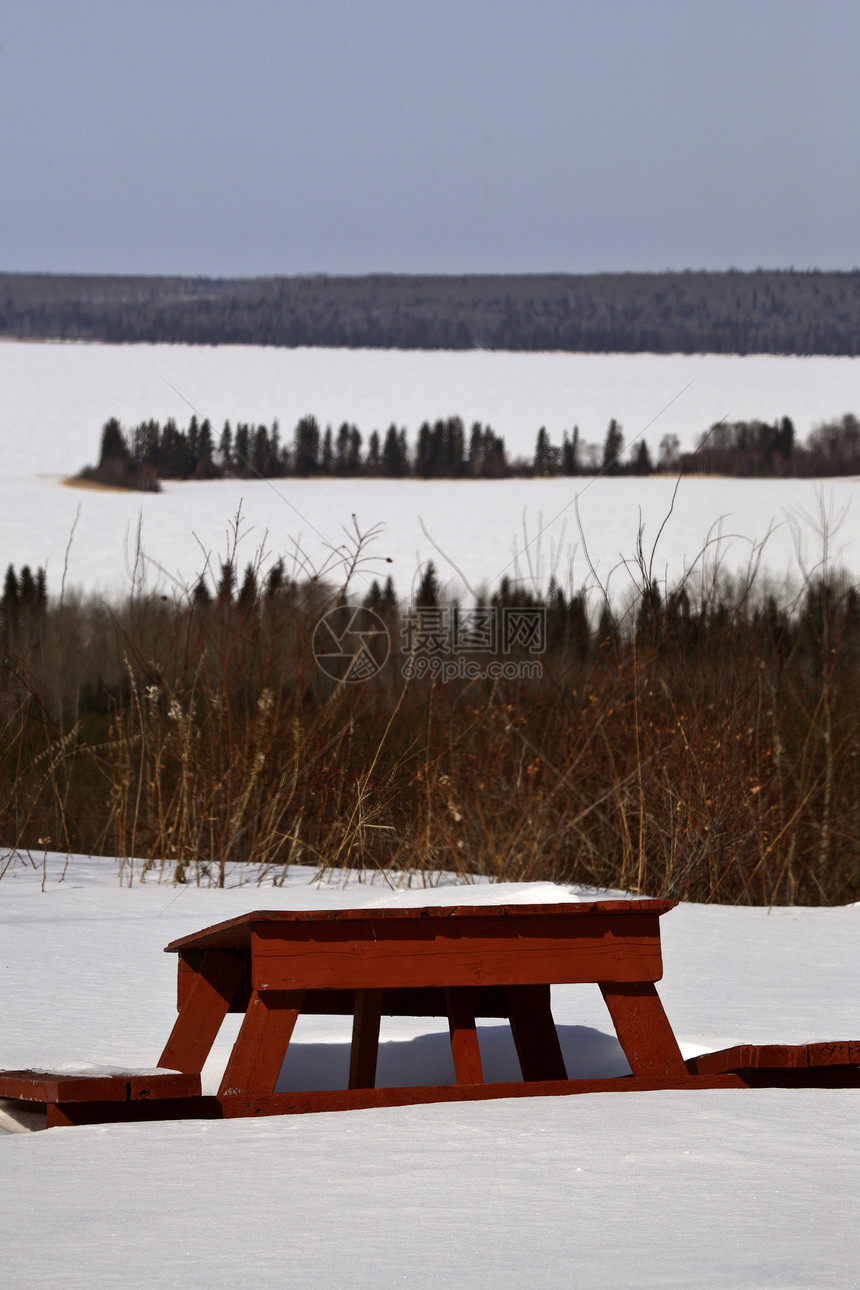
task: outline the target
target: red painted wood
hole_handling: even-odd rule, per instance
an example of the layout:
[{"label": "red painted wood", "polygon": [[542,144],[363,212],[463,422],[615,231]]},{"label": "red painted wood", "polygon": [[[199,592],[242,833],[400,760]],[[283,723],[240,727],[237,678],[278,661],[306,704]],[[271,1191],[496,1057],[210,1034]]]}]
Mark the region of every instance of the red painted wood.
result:
[{"label": "red painted wood", "polygon": [[692,1058],[687,1064],[690,1069],[700,1074],[718,1073],[724,1071],[790,1071],[809,1072],[813,1070],[846,1067],[860,1065],[860,1045],[846,1040],[806,1045],[738,1045]]},{"label": "red painted wood", "polygon": [[131,1072],[111,1075],[74,1076],[59,1072],[22,1070],[18,1071],[0,1071],[0,1097],[28,1101],[62,1103],[145,1101],[181,1097],[192,1097],[200,1094],[200,1077],[196,1074],[185,1074],[169,1071],[146,1075]]},{"label": "red painted wood", "polygon": [[814,1043],[809,1045],[809,1067],[832,1065],[836,1066],[849,1065],[860,1065],[860,1042],[854,1043],[850,1041],[831,1041],[833,1042]]},{"label": "red painted wood", "polygon": [[826,1065],[802,1068],[776,1068],[744,1069],[735,1073],[743,1080],[746,1086],[752,1088],[773,1087],[803,1089],[808,1088],[860,1088],[860,1067],[853,1065]]},{"label": "red painted wood", "polygon": [[523,1079],[527,1081],[567,1080],[567,1074],[551,1010],[549,986],[514,986],[506,988],[507,1004],[511,1027]]},{"label": "red painted wood", "polygon": [[486,924],[482,918],[390,920],[377,924],[375,919],[287,924],[260,922],[251,931],[252,983],[254,989],[372,988],[405,987],[503,985],[596,981],[638,982],[659,980],[662,975],[658,919],[655,915],[623,916],[512,916]]},{"label": "red painted wood", "polygon": [[354,998],[354,1015],[350,1056],[349,1089],[371,1088],[375,1086],[383,992],[379,990],[356,990]]},{"label": "red painted wood", "polygon": [[182,1097],[145,1101],[115,1102],[111,1101],[47,1104],[47,1128],[119,1122],[144,1122],[186,1119],[223,1119],[223,1111],[216,1097]]},{"label": "red painted wood", "polygon": [[[444,991],[442,987],[431,987],[412,989],[400,989],[396,987],[383,990],[382,1016],[440,1017],[445,1015]],[[326,989],[306,991],[302,1012],[307,1015],[333,1015],[354,1016],[354,989]],[[490,1018],[507,1018],[504,987],[500,986],[473,987],[476,1001],[476,1016]],[[248,974],[231,1001],[229,1012],[244,1014],[250,999],[250,955],[248,952]],[[185,964],[180,955],[180,971],[193,980],[195,972]],[[187,990],[180,985],[180,994],[183,999]]]},{"label": "red painted wood", "polygon": [[677,1042],[654,985],[649,983],[621,984],[600,981],[600,988],[614,1024],[618,1039],[634,1075],[647,1078],[663,1078],[669,1081],[683,1079],[687,1071]]},{"label": "red painted wood", "polygon": [[270,991],[265,994],[253,993],[219,1088],[219,1096],[250,1092],[271,1093],[274,1089],[302,1003],[303,992]]},{"label": "red painted wood", "polygon": [[575,919],[579,921],[608,914],[624,917],[650,914],[658,917],[677,906],[678,901],[639,898],[630,900],[613,900],[554,904],[432,907],[386,908],[317,911],[259,910],[211,926],[171,942],[165,952],[199,948],[246,948],[250,946],[251,928],[259,923],[282,924],[284,936],[289,936],[286,925],[306,923],[337,923],[372,920],[377,926],[391,920],[441,923],[478,918],[485,925],[526,914],[536,918],[561,916],[566,920]]},{"label": "red painted wood", "polygon": [[[177,995],[177,1011],[182,1010],[196,981],[205,950],[191,950],[181,952],[178,956]],[[232,951],[241,955],[245,966],[244,978],[234,991],[228,1011],[245,1013],[250,996],[250,955],[247,950],[243,951]]]},{"label": "red painted wood", "polygon": [[534,1083],[512,1082],[469,1085],[460,1084],[350,1090],[339,1090],[219,1097],[225,1118],[338,1111],[432,1103],[470,1101],[539,1096],[564,1096],[586,1093],[732,1088],[747,1087],[739,1076],[729,1073],[706,1077],[693,1077],[685,1072],[684,1078],[669,1082],[665,1079],[626,1077],[538,1082]]},{"label": "red painted wood", "polygon": [[452,1056],[457,1084],[473,1085],[483,1083],[483,1077],[475,1014],[469,990],[448,988],[445,992]]},{"label": "red painted wood", "polygon": [[160,1058],[158,1064],[173,1070],[199,1074],[202,1070],[224,1018],[247,970],[246,960],[235,954],[219,950],[207,950],[202,958],[192,986],[186,993],[184,1003]]}]

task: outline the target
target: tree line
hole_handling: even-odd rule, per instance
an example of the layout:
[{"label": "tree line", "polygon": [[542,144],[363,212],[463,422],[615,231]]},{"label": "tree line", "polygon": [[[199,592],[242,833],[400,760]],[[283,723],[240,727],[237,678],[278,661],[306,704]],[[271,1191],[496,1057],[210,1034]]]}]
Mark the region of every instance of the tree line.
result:
[{"label": "tree line", "polygon": [[371,275],[356,277],[316,275],[246,279],[130,277],[0,273],[0,335],[25,340],[51,339],[138,343],[233,344],[368,348],[595,352],[832,354],[855,355],[860,351],[860,269],[848,272],[788,271],[511,275]]},{"label": "tree line", "polygon": [[682,452],[677,435],[663,435],[656,458],[645,439],[637,436],[626,452],[623,428],[613,417],[601,444],[585,443],[576,425],[554,444],[544,426],[538,430],[533,455],[510,459],[503,437],[477,420],[468,431],[458,415],[422,424],[412,444],[405,429],[392,423],[383,436],[375,429],[365,442],[359,427],[349,422],[323,430],[315,416],[307,415],[297,423],[290,443],[283,441],[278,424],[225,423],[217,437],[209,420],[193,416],[184,430],[171,418],[163,426],[152,418],[126,432],[115,417],[103,426],[98,466],[83,468],[78,478],[110,486],[157,492],[160,479],[359,477],[434,479],[488,479],[606,474],[701,473],[743,477],[822,477],[860,473],[860,419],[848,412],[842,418],[815,426],[804,443],[797,442],[794,424],[788,416],[771,423],[759,420],[717,423],[700,436],[694,452]]}]

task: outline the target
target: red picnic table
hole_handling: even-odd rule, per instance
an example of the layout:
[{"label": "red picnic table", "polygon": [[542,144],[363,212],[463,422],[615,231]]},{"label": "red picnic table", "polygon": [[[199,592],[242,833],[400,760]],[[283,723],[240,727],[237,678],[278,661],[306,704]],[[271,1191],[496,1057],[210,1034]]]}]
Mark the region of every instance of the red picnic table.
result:
[{"label": "red picnic table", "polygon": [[[670,900],[632,899],[559,904],[252,912],[173,941],[166,949],[178,955],[178,1015],[155,1073],[115,1075],[93,1079],[60,1081],[55,1072],[0,1072],[0,1096],[45,1102],[49,1124],[182,1116],[227,1117],[332,1110],[426,1102],[608,1091],[743,1087],[764,1083],[858,1084],[860,1044],[739,1047],[685,1062],[654,985],[663,976],[659,918],[678,903]],[[601,992],[631,1074],[604,1078],[568,1079],[551,1009],[551,986],[593,982]],[[375,1088],[380,1022],[383,1016],[446,1016],[456,1083]],[[348,1088],[276,1093],[276,1085],[296,1022],[301,1013],[353,1016]],[[523,1081],[484,1083],[476,1019],[508,1018]],[[200,1096],[200,1075],[227,1013],[244,1014],[216,1097]]]}]

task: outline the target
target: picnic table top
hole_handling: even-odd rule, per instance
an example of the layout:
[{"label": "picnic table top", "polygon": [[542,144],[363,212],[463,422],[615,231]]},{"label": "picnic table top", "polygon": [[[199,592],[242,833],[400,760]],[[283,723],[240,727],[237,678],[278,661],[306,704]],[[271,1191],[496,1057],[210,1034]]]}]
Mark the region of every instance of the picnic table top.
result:
[{"label": "picnic table top", "polygon": [[630,898],[543,904],[483,904],[444,906],[367,906],[358,908],[317,910],[256,910],[210,926],[174,940],[164,949],[167,953],[189,948],[237,948],[249,945],[252,925],[264,923],[329,923],[338,921],[423,920],[440,922],[459,919],[479,919],[483,924],[506,918],[570,918],[600,915],[623,916],[650,914],[658,916],[678,906],[676,899]]}]

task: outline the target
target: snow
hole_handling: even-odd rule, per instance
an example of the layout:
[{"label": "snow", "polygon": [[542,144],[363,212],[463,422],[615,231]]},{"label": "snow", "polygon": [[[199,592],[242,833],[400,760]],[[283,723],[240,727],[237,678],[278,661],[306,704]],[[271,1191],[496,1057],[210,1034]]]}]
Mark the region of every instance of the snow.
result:
[{"label": "snow", "polygon": [[[180,1286],[451,1287],[847,1287],[860,1285],[859,1090],[763,1090],[608,1094],[423,1106],[241,1121],[94,1126],[32,1133],[40,1118],[0,1112],[0,1275],[4,1287]],[[580,586],[592,569],[623,593],[640,523],[649,548],[672,504],[671,480],[514,480],[476,484],[373,481],[171,484],[157,497],[77,491],[60,482],[96,455],[104,420],[203,416],[279,424],[286,435],[307,411],[325,422],[355,421],[363,432],[455,414],[493,424],[513,453],[530,453],[542,423],[555,441],[576,422],[586,440],[601,440],[611,416],[655,446],[671,432],[687,446],[716,419],[792,416],[801,437],[818,421],[860,410],[859,360],[654,356],[465,354],[3,343],[0,350],[0,559],[48,566],[50,592],[73,587],[113,593],[129,586],[139,523],[150,585],[188,586],[206,559],[226,555],[231,519],[243,508],[240,563],[264,544],[271,553],[305,552],[317,568],[336,557],[354,512],[361,530],[384,526],[370,553],[393,562],[368,565],[356,585],[391,572],[403,596],[420,561],[432,557],[462,596],[456,565],[472,586],[512,571]],[[591,899],[598,893],[543,884],[440,884],[403,891],[353,878],[318,886],[298,867],[279,885],[237,868],[224,889],[164,886],[108,859],[48,855],[7,861],[0,850],[0,1068],[153,1070],[175,1012],[175,958],[162,948],[177,937],[254,909]],[[682,905],[662,919],[665,976],[659,990],[685,1056],[743,1042],[805,1042],[860,1038],[860,908],[770,910]],[[851,506],[857,482],[684,480],[655,558],[654,574],[677,576],[718,530],[728,568],[743,564],[774,525],[764,564],[776,580],[822,557],[824,515],[831,558],[860,571],[860,511]],[[553,1005],[569,1075],[614,1075],[628,1069],[596,987],[555,988]],[[452,1080],[446,1025],[437,1019],[384,1020],[380,1083]],[[302,1018],[278,1087],[333,1087],[345,1083],[349,1020]],[[489,1079],[516,1078],[516,1059],[505,1023],[481,1026],[482,1061]],[[238,1023],[230,1017],[203,1073],[204,1091],[215,1091]]]},{"label": "snow", "polygon": [[[860,409],[860,360],[847,358],[530,354],[265,349],[250,347],[118,346],[0,342],[0,555],[4,562],[48,566],[50,592],[58,595],[61,584],[113,594],[129,588],[139,530],[150,585],[167,592],[191,586],[209,558],[215,567],[229,549],[231,523],[242,508],[240,563],[253,559],[259,549],[296,560],[295,571],[328,568],[336,580],[353,513],[362,533],[383,526],[354,585],[362,596],[373,577],[393,576],[401,597],[407,595],[419,563],[432,557],[459,597],[506,572],[576,587],[591,579],[591,564],[620,596],[631,584],[621,562],[634,556],[640,522],[649,552],[672,506],[673,481],[667,479],[450,481],[316,480],[171,483],[158,496],[63,488],[61,480],[97,457],[101,426],[113,414],[128,426],[150,417],[187,423],[194,408],[220,431],[224,419],[270,423],[277,418],[287,438],[300,416],[312,411],[322,423],[356,422],[365,436],[396,421],[414,438],[421,420],[454,414],[488,423],[505,436],[511,455],[532,453],[538,427],[546,425],[555,443],[577,422],[585,441],[600,442],[613,415],[622,422],[628,442],[642,430],[654,450],[665,433],[688,446],[716,420],[791,415],[802,438],[815,423]],[[718,549],[729,570],[744,566],[772,527],[764,564],[776,579],[798,574],[797,540],[811,564],[821,557],[820,513],[829,518],[832,557],[860,571],[860,508],[852,506],[857,481],[739,481],[697,478],[684,480],[654,558],[654,575],[678,577],[719,530],[724,537]]]},{"label": "snow", "polygon": [[[761,1090],[608,1094],[410,1107],[241,1121],[96,1126],[0,1136],[0,1266],[4,1286],[267,1286],[646,1287],[846,1287],[860,1285],[859,1090]],[[309,870],[293,868],[282,886],[237,868],[223,890],[121,880],[115,860],[48,855],[14,860],[0,883],[0,1067],[94,1064],[152,1069],[175,1011],[175,959],[161,950],[173,938],[256,908],[326,908],[371,905],[540,902],[589,899],[605,894],[545,884],[440,884],[403,890],[352,878],[316,885]],[[659,991],[685,1055],[738,1042],[807,1042],[860,1036],[860,907],[759,909],[682,905],[661,919],[665,975]],[[596,987],[554,988],[553,1008],[570,1074],[613,1074],[627,1069]],[[451,1077],[444,1026],[430,1018],[383,1022],[381,1072],[386,1083]],[[335,1085],[346,1067],[348,1021],[305,1017],[296,1032],[278,1087],[303,1087],[312,1068],[321,1087]],[[482,1057],[490,1077],[504,1078],[514,1059],[506,1025],[481,1025]],[[204,1073],[204,1087],[215,1087],[235,1030],[220,1038]]]}]

